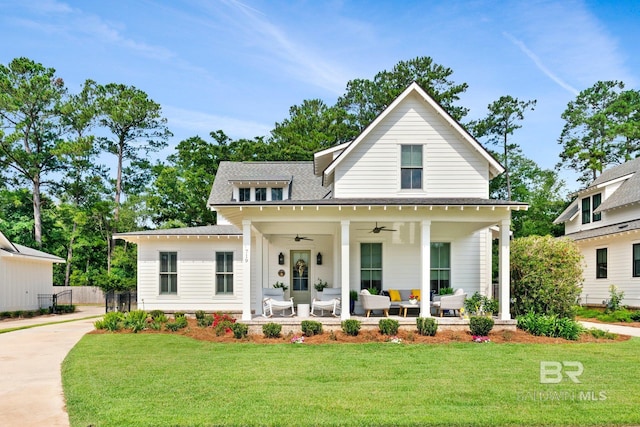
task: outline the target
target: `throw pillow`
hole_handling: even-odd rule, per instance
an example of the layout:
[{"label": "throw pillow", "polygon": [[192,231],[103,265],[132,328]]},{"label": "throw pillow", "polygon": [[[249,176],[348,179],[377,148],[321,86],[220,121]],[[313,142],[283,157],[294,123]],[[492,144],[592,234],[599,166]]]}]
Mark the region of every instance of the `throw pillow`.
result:
[{"label": "throw pillow", "polygon": [[401,300],[401,296],[399,291],[398,290],[390,289],[388,291],[390,299],[390,301],[395,302],[400,302]]},{"label": "throw pillow", "polygon": [[416,296],[419,301],[421,300],[421,290],[419,289],[412,289],[411,292],[412,295]]}]

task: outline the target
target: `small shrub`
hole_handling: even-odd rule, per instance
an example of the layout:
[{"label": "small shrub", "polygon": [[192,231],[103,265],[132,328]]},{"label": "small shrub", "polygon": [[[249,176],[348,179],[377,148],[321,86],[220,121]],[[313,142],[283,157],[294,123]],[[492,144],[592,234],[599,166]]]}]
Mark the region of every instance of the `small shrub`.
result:
[{"label": "small shrub", "polygon": [[279,338],[282,327],[281,325],[276,323],[271,322],[263,325],[262,329],[264,334],[265,338]]},{"label": "small shrub", "polygon": [[578,323],[567,317],[562,318],[555,315],[541,315],[534,313],[529,313],[525,315],[517,317],[517,327],[537,336],[559,337],[569,340],[577,340],[583,330],[582,326]]},{"label": "small shrub", "polygon": [[635,311],[630,314],[631,321],[632,320],[636,322],[640,322],[640,311]]},{"label": "small shrub", "polygon": [[125,314],[123,323],[125,328],[130,329],[135,333],[142,330],[146,328],[147,322],[147,313],[143,310],[135,310]]},{"label": "small shrub", "polygon": [[335,331],[330,331],[329,336],[329,340],[333,341],[337,341],[337,337],[335,333],[333,332]]},{"label": "small shrub", "polygon": [[56,308],[56,312],[65,314],[68,313],[74,313],[76,309],[76,306],[74,305],[57,305]]},{"label": "small shrub", "polygon": [[469,323],[471,334],[474,336],[479,336],[483,337],[487,336],[492,329],[494,325],[494,320],[491,318],[483,316],[471,316]]},{"label": "small shrub", "polygon": [[110,312],[105,314],[103,321],[104,329],[111,331],[117,331],[123,328],[124,315],[120,312]]},{"label": "small shrub", "polygon": [[180,312],[176,312],[174,313],[174,317],[177,321],[177,319],[182,317],[183,319],[186,316],[184,312],[182,312],[178,311]]},{"label": "small shrub", "polygon": [[202,319],[206,316],[206,312],[202,310],[199,310],[195,311],[195,316],[197,320]]},{"label": "small shrub", "polygon": [[105,329],[105,324],[103,320],[98,320],[94,322],[94,327],[99,330]]},{"label": "small shrub", "polygon": [[154,330],[158,331],[162,329],[162,322],[156,321],[157,320],[153,320],[147,325],[153,330]]},{"label": "small shrub", "polygon": [[310,337],[316,335],[322,334],[323,330],[322,327],[322,323],[315,321],[309,320],[305,320],[301,322],[301,327],[302,331],[305,336]]},{"label": "small shrub", "polygon": [[603,338],[613,340],[617,338],[617,334],[602,330],[596,328],[592,328],[586,331],[588,333],[595,338]]},{"label": "small shrub", "polygon": [[236,322],[236,319],[230,315],[225,313],[214,313],[212,326],[217,336],[221,336],[226,333],[231,332],[230,326]]},{"label": "small shrub", "polygon": [[175,332],[180,329],[182,329],[188,326],[188,322],[184,314],[181,316],[176,317],[174,322],[168,322],[165,324],[165,328],[171,331]]},{"label": "small shrub", "polygon": [[152,318],[154,322],[164,323],[168,322],[169,319],[168,318],[164,313],[160,312],[160,314],[155,315],[151,315],[151,319]]},{"label": "small shrub", "polygon": [[399,324],[398,320],[385,318],[379,321],[379,328],[380,332],[384,335],[394,336],[398,334]]},{"label": "small shrub", "polygon": [[466,312],[473,315],[483,315],[489,313],[498,313],[499,309],[499,305],[498,300],[486,297],[482,295],[481,296],[479,292],[475,292],[471,297],[466,299],[464,303],[464,307]]},{"label": "small shrub", "polygon": [[341,322],[341,327],[344,333],[351,336],[357,336],[359,333],[361,327],[361,323],[359,320],[353,319],[348,319]]},{"label": "small shrub", "polygon": [[153,319],[156,319],[163,316],[166,318],[165,313],[161,310],[153,310],[149,312],[149,316]]},{"label": "small shrub", "polygon": [[432,318],[426,318],[418,317],[416,321],[417,325],[418,333],[425,336],[435,336],[438,326],[437,322]]},{"label": "small shrub", "polygon": [[629,323],[633,321],[631,317],[631,312],[623,308],[615,311],[609,311],[601,314],[596,318],[603,322],[613,323],[616,322],[624,322]]},{"label": "small shrub", "polygon": [[608,301],[602,301],[606,304],[606,308],[605,312],[609,313],[619,311],[622,307],[621,302],[624,297],[624,292],[622,291],[618,292],[616,285],[610,285],[609,291],[610,297]]},{"label": "small shrub", "polygon": [[248,335],[249,326],[245,324],[241,323],[232,323],[230,327],[230,328],[233,333],[234,338],[239,339],[246,338]]},{"label": "small shrub", "polygon": [[199,318],[198,317],[197,313],[196,312],[197,325],[200,327],[207,327],[212,326],[212,325],[214,321],[214,317],[212,315],[206,314],[205,314]]}]

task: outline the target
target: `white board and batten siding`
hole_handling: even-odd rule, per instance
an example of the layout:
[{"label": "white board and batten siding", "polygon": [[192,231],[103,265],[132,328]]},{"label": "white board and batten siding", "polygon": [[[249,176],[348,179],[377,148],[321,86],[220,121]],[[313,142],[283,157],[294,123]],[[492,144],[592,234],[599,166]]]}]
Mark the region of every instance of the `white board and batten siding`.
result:
[{"label": "white board and batten siding", "polygon": [[34,310],[39,309],[38,294],[50,294],[51,292],[53,273],[52,263],[40,261],[31,258],[15,256],[0,256],[0,311]]},{"label": "white board and batten siding", "polygon": [[[609,289],[611,285],[615,285],[619,291],[625,292],[622,304],[640,308],[640,277],[633,277],[632,264],[632,244],[640,244],[640,237],[636,234],[631,234],[585,242],[579,242],[579,246],[584,258],[583,275],[584,280],[581,295],[581,303],[587,305],[597,305],[610,298]],[[596,278],[597,259],[596,255],[597,249],[607,248],[607,278]]]},{"label": "white board and batten siding", "polygon": [[[208,312],[221,311],[241,312],[243,271],[242,264],[242,241],[234,236],[229,239],[225,237],[218,239],[162,239],[146,241],[138,246],[138,307],[145,310],[185,311],[192,313],[197,310],[203,310]],[[216,294],[216,252],[233,252],[233,260],[234,290],[233,294]],[[160,294],[160,252],[177,252],[177,294]]]},{"label": "white board and batten siding", "polygon": [[[336,198],[365,197],[488,197],[489,167],[487,161],[465,141],[460,136],[451,126],[415,95],[408,97],[361,141],[336,168],[334,190]],[[423,190],[400,190],[401,145],[406,144],[423,144]]]}]

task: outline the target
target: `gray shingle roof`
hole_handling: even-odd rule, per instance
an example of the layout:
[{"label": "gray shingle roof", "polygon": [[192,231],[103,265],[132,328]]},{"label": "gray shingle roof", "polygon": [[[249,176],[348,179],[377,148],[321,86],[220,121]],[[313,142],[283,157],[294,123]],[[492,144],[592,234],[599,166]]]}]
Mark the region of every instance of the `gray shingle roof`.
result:
[{"label": "gray shingle roof", "polygon": [[141,236],[190,236],[223,235],[242,235],[241,231],[236,227],[232,225],[210,225],[212,226],[189,227],[183,228],[163,229],[145,230],[114,234],[114,237]]},{"label": "gray shingle roof", "polygon": [[578,202],[576,201],[579,199],[576,199],[567,207],[553,223],[558,224],[563,223],[570,220],[579,210]]},{"label": "gray shingle roof", "polygon": [[565,235],[564,237],[566,237],[576,241],[599,237],[603,236],[629,232],[629,231],[640,230],[640,219],[632,221],[617,224],[578,232]]},{"label": "gray shingle roof", "polygon": [[219,166],[209,198],[208,205],[222,205],[238,202],[232,202],[233,181],[291,181],[291,191],[290,198],[295,201],[323,199],[331,192],[331,188],[323,187],[321,177],[314,176],[313,162],[309,161],[287,162],[236,162],[222,161]]},{"label": "gray shingle roof", "polygon": [[609,181],[640,171],[640,157],[626,162],[620,165],[606,170],[598,177],[594,180],[588,188],[590,188]]},{"label": "gray shingle roof", "polygon": [[[620,185],[621,186],[596,209],[593,211],[596,213],[623,206],[638,202],[640,201],[640,173],[636,172],[633,176]],[[620,176],[626,175],[625,173]],[[639,167],[640,163],[638,163]]]}]

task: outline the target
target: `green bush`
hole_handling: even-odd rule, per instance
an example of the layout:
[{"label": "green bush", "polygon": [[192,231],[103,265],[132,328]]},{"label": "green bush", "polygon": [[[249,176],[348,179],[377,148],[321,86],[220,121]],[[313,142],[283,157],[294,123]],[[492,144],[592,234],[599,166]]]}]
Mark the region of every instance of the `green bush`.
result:
[{"label": "green bush", "polygon": [[174,332],[180,329],[182,329],[188,326],[188,322],[183,313],[182,316],[178,316],[176,317],[174,322],[168,322],[165,324],[165,328],[169,330]]},{"label": "green bush", "polygon": [[105,329],[105,324],[103,320],[98,320],[94,322],[94,328],[100,330]]},{"label": "green bush", "polygon": [[469,321],[470,331],[473,336],[487,336],[492,329],[494,325],[494,321],[492,318],[484,316],[472,316]]},{"label": "green bush", "polygon": [[351,336],[357,336],[361,327],[361,323],[359,320],[353,319],[348,319],[341,322],[341,327],[344,333]]},{"label": "green bush", "polygon": [[631,320],[636,322],[640,322],[640,311],[635,311],[630,314],[630,316]]},{"label": "green bush", "polygon": [[310,337],[314,335],[319,335],[323,333],[322,323],[317,321],[307,320],[303,320],[301,323],[301,327],[302,331],[305,336]]},{"label": "green bush", "polygon": [[263,333],[266,338],[279,338],[282,327],[281,325],[276,323],[271,322],[266,324],[262,326]]},{"label": "green bush", "polygon": [[464,305],[466,312],[472,315],[474,314],[479,315],[490,313],[498,313],[499,309],[499,305],[498,300],[486,297],[482,295],[481,296],[479,292],[475,292],[471,297],[465,300]]},{"label": "green bush", "polygon": [[109,331],[117,331],[122,329],[123,325],[124,317],[123,313],[119,312],[110,312],[105,314],[102,322],[105,329]]},{"label": "green bush", "polygon": [[236,323],[229,320],[222,320],[217,323],[213,328],[216,335],[217,336],[222,336],[228,332],[231,332],[232,330],[231,326],[235,324]]},{"label": "green bush", "polygon": [[623,308],[622,307],[621,302],[624,297],[624,292],[622,291],[618,292],[616,285],[611,285],[609,288],[609,292],[610,296],[609,300],[605,301],[606,307],[605,313],[615,312]]},{"label": "green bush", "polygon": [[197,325],[200,327],[208,327],[212,325],[214,321],[214,317],[213,316],[209,314],[205,314],[202,316],[198,318],[198,314],[196,312]]},{"label": "green bush", "polygon": [[149,312],[149,316],[153,319],[164,316],[166,319],[165,313],[161,310],[153,310]]},{"label": "green bush", "polygon": [[603,322],[607,322],[611,323],[616,322],[625,322],[629,323],[633,322],[632,316],[632,312],[629,311],[623,308],[612,312],[608,311],[599,315],[597,319]]},{"label": "green bush", "polygon": [[530,312],[573,318],[573,308],[580,294],[582,280],[582,256],[575,242],[565,239],[556,239],[550,236],[530,236],[513,240],[511,244],[511,295],[513,302],[512,311],[517,317]]},{"label": "green bush", "polygon": [[588,333],[595,338],[603,338],[613,340],[617,338],[617,334],[602,330],[595,328],[591,328],[586,331]]},{"label": "green bush", "polygon": [[397,335],[399,327],[399,323],[398,320],[385,318],[379,321],[379,329],[382,334],[392,336]]},{"label": "green bush", "polygon": [[145,329],[147,325],[147,313],[143,310],[135,310],[125,314],[123,324],[125,329],[131,329],[135,333]]},{"label": "green bush", "polygon": [[433,318],[429,317],[429,318],[418,317],[416,320],[417,328],[420,335],[429,336],[435,336],[438,326],[437,322]]},{"label": "green bush", "polygon": [[233,333],[234,338],[239,339],[246,338],[248,335],[249,326],[245,324],[241,323],[233,323],[230,327]]},{"label": "green bush", "polygon": [[559,337],[569,340],[577,340],[584,329],[580,324],[568,318],[562,318],[555,315],[541,315],[534,313],[529,313],[525,315],[517,317],[517,327],[537,336]]},{"label": "green bush", "polygon": [[153,330],[160,331],[162,328],[162,322],[156,321],[157,320],[153,320],[147,325]]},{"label": "green bush", "polygon": [[174,317],[177,321],[177,319],[182,317],[182,318],[186,317],[186,314],[183,312],[182,312],[179,311],[174,313]]}]

